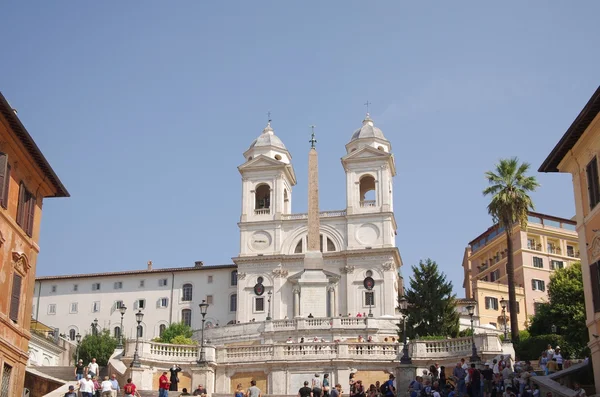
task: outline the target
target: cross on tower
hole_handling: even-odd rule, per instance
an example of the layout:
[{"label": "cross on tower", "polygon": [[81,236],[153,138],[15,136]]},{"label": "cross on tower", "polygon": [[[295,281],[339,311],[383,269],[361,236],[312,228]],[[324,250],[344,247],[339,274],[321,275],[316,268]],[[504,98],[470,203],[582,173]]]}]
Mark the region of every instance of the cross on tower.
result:
[{"label": "cross on tower", "polygon": [[270,123],[272,121],[271,117],[271,113],[269,110],[267,114],[268,114],[268,122]]},{"label": "cross on tower", "polygon": [[317,143],[317,141],[315,137],[315,133],[314,130],[315,126],[313,124],[311,127],[312,131],[311,136],[311,140],[308,141],[311,143],[311,148],[315,148],[315,143]]},{"label": "cross on tower", "polygon": [[367,114],[369,113],[369,107],[372,103],[367,100],[367,101],[364,105],[366,106]]}]

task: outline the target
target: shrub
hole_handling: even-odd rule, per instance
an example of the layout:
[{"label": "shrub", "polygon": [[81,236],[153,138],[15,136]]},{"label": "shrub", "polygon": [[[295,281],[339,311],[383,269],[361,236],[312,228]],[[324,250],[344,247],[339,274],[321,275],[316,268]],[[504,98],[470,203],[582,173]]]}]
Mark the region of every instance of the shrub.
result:
[{"label": "shrub", "polygon": [[544,350],[546,350],[549,344],[553,347],[560,346],[563,357],[567,358],[572,352],[572,348],[561,335],[551,334],[546,335],[540,335],[522,339],[514,346],[516,355],[519,360],[538,360]]},{"label": "shrub", "polygon": [[197,344],[197,342],[188,337],[186,337],[182,335],[178,335],[173,338],[170,343],[175,344],[188,345],[192,345]]},{"label": "shrub", "polygon": [[191,339],[193,332],[190,326],[186,325],[183,323],[173,323],[165,329],[160,337],[160,342],[165,343],[177,343],[172,341],[176,338],[180,336],[184,338]]}]

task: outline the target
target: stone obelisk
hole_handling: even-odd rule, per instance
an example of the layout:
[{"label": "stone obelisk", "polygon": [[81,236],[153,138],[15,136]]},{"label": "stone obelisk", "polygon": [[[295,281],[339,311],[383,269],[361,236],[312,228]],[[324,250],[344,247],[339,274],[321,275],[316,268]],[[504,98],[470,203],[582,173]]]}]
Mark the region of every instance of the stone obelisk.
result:
[{"label": "stone obelisk", "polygon": [[321,251],[320,220],[319,207],[318,176],[318,155],[315,146],[316,141],[313,127],[310,143],[311,143],[311,148],[309,152],[308,171],[308,220],[307,251],[304,258],[304,271],[298,282],[301,288],[300,311],[302,317],[306,317],[312,314],[313,317],[327,317],[326,293],[326,289],[328,281],[323,269],[323,257]]}]

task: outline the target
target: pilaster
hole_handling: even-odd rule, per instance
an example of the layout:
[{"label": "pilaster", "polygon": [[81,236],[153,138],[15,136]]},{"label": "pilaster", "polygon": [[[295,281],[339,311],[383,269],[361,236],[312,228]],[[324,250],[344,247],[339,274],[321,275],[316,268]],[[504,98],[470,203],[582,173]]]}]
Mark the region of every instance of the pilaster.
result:
[{"label": "pilaster", "polygon": [[212,366],[208,365],[203,365],[201,366],[192,366],[190,370],[191,372],[192,383],[193,387],[197,386],[198,384],[202,384],[206,389],[208,396],[215,392],[215,370]]}]

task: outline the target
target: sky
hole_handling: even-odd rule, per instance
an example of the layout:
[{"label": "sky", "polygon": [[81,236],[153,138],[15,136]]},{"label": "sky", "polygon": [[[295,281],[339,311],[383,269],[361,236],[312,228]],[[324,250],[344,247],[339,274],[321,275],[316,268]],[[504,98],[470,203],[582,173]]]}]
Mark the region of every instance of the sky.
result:
[{"label": "sky", "polygon": [[198,259],[207,264],[225,264],[238,254],[242,180],[236,167],[244,162],[243,153],[264,128],[270,110],[274,129],[291,153],[299,184],[293,188],[293,212],[306,212],[309,126],[315,124],[319,151],[321,210],[345,208],[345,178],[340,159],[354,130],[360,127],[369,100],[371,116],[391,142],[397,169],[394,185],[397,244],[404,262],[403,277],[412,275],[411,266],[428,257],[436,261],[452,282],[457,296],[463,296],[461,263],[466,245],[492,224],[482,192],[486,185],[484,174],[501,158],[516,156],[529,164],[542,186],[532,196],[538,212],[571,218],[575,211],[570,175],[537,173],[540,165],[599,85],[600,54],[597,50],[599,2],[508,2],[290,1],[173,1],[135,2],[11,2],[2,4],[0,88],[71,194],[70,198],[45,199],[37,274],[48,275],[143,269],[151,259],[156,267],[192,266]]}]

